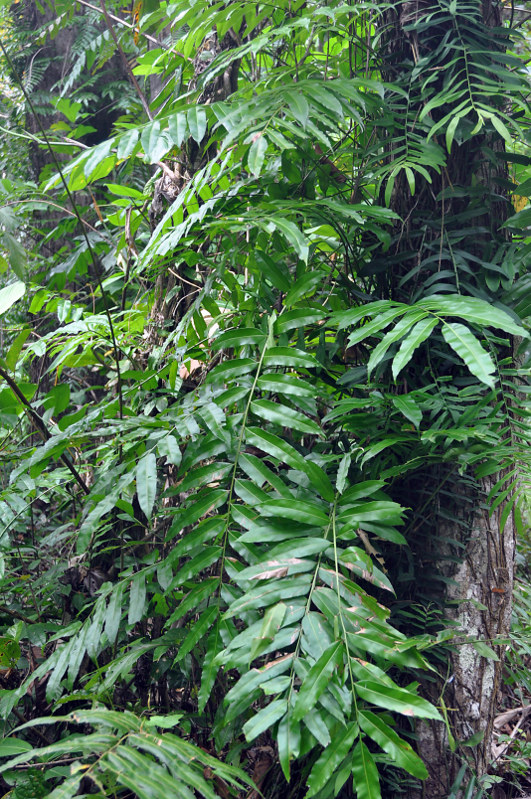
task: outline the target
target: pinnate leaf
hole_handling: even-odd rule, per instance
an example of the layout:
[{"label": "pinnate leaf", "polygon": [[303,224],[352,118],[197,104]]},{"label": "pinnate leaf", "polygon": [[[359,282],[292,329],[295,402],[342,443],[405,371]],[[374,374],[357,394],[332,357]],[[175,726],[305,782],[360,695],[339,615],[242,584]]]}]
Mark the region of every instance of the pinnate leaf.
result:
[{"label": "pinnate leaf", "polygon": [[251,405],[252,412],[266,420],[284,427],[288,427],[301,432],[315,435],[322,436],[322,431],[318,424],[301,413],[285,405],[267,400],[256,400]]},{"label": "pinnate leaf", "polygon": [[372,349],[367,366],[368,375],[371,374],[378,364],[383,360],[391,346],[410,332],[414,325],[427,314],[424,310],[415,309],[403,316],[391,330],[385,334],[381,341]]},{"label": "pinnate leaf", "polygon": [[355,722],[351,722],[332,738],[332,742],[323,752],[314,765],[307,781],[308,789],[305,799],[309,799],[320,791],[333,776],[346,755],[348,754],[354,740],[358,734],[359,730],[358,726]]},{"label": "pinnate leaf", "polygon": [[301,728],[299,723],[294,720],[292,713],[287,712],[281,720],[278,726],[277,735],[277,742],[280,764],[285,777],[289,782],[290,774],[290,762],[299,755],[301,738]]},{"label": "pinnate leaf", "polygon": [[442,717],[433,705],[407,689],[396,686],[391,687],[385,684],[373,681],[360,681],[355,684],[356,693],[363,699],[373,704],[402,714],[411,717],[428,718],[442,721]]},{"label": "pinnate leaf", "polygon": [[133,625],[141,619],[143,614],[146,600],[146,593],[145,576],[144,572],[139,572],[132,577],[130,592],[130,603],[128,617],[128,624]]},{"label": "pinnate leaf", "polygon": [[304,380],[293,376],[289,374],[263,374],[258,379],[257,383],[259,388],[266,391],[283,394],[290,396],[307,397],[315,397],[318,392],[315,386]]},{"label": "pinnate leaf", "polygon": [[188,111],[187,116],[189,130],[192,137],[196,142],[198,144],[200,144],[206,132],[207,126],[207,120],[205,111],[202,107],[193,105]]},{"label": "pinnate leaf", "polygon": [[392,757],[396,765],[405,770],[413,776],[419,779],[426,779],[428,775],[427,769],[422,760],[407,742],[402,739],[391,727],[385,723],[381,717],[370,711],[364,709],[358,711],[358,719],[361,729],[387,753]]},{"label": "pinnate leaf", "polygon": [[429,317],[423,319],[415,324],[411,331],[401,343],[400,347],[397,354],[393,360],[392,369],[393,377],[395,380],[400,372],[410,361],[415,351],[423,341],[427,339],[439,320],[437,318]]},{"label": "pinnate leaf", "polygon": [[156,119],[146,126],[141,136],[141,142],[145,153],[150,163],[154,163],[160,161],[170,149],[172,145],[171,139],[167,132],[161,130],[160,121]]},{"label": "pinnate leaf", "polygon": [[307,713],[311,713],[320,696],[325,690],[328,685],[335,670],[339,667],[343,654],[343,648],[341,642],[336,642],[326,650],[312,667],[304,679],[297,695],[293,712],[293,716],[296,721],[300,721]]},{"label": "pinnate leaf", "polygon": [[211,349],[216,350],[240,347],[246,344],[261,344],[265,341],[266,334],[262,331],[256,328],[235,328],[222,333],[212,342]]},{"label": "pinnate leaf", "polygon": [[148,519],[150,519],[156,495],[156,485],[157,481],[156,468],[156,458],[154,454],[150,452],[144,455],[138,462],[136,470],[136,479],[138,500],[142,511]]},{"label": "pinnate leaf", "polygon": [[459,295],[452,295],[442,296],[434,295],[421,302],[422,306],[449,316],[458,316],[470,323],[497,328],[513,335],[518,335],[527,338],[529,334],[526,330],[516,323],[512,317],[504,310],[476,297]]},{"label": "pinnate leaf", "polygon": [[4,313],[18,300],[25,294],[26,288],[25,284],[21,281],[16,281],[1,289],[0,290],[0,314]]},{"label": "pinnate leaf", "polygon": [[185,639],[179,647],[177,656],[174,662],[179,662],[195,647],[199,640],[206,636],[208,630],[216,620],[219,612],[217,605],[212,605],[203,612],[199,618],[191,627]]},{"label": "pinnate leaf", "polygon": [[277,500],[271,500],[261,504],[258,508],[260,514],[267,517],[276,516],[287,519],[314,526],[323,526],[328,524],[328,516],[318,507],[310,503],[297,500],[288,500],[281,499]]},{"label": "pinnate leaf", "polygon": [[254,740],[257,736],[270,729],[276,721],[277,721],[285,714],[287,707],[287,700],[274,700],[246,723],[243,727],[243,731],[245,736],[248,741]]},{"label": "pinnate leaf", "polygon": [[455,352],[460,356],[472,373],[482,382],[493,389],[495,382],[493,376],[495,370],[495,366],[491,358],[468,328],[459,323],[454,323],[444,322],[442,329],[442,334],[446,341]]},{"label": "pinnate leaf", "polygon": [[363,741],[359,741],[354,751],[352,761],[352,768],[354,779],[354,783],[358,799],[381,799],[381,795],[378,771],[374,760],[369,750]]},{"label": "pinnate leaf", "polygon": [[281,626],[285,616],[287,608],[286,604],[281,602],[267,610],[264,617],[258,637],[253,640],[251,648],[250,657],[251,662],[257,657],[264,651],[265,651],[274,638]]},{"label": "pinnate leaf", "polygon": [[188,124],[186,114],[179,112],[169,117],[168,124],[168,131],[171,139],[175,146],[180,147],[186,137],[188,130]]},{"label": "pinnate leaf", "polygon": [[169,434],[157,441],[157,447],[160,455],[166,458],[166,463],[178,466],[180,465],[182,458],[181,450],[177,441],[173,435]]},{"label": "pinnate leaf", "polygon": [[409,308],[405,307],[395,307],[389,308],[383,313],[360,327],[354,332],[350,334],[348,340],[349,346],[356,344],[369,337],[374,335],[384,329],[398,317],[402,315]]},{"label": "pinnate leaf", "polygon": [[259,176],[263,165],[268,145],[267,139],[261,134],[257,134],[252,143],[248,153],[247,162],[249,170],[255,177]]},{"label": "pinnate leaf", "polygon": [[410,421],[418,428],[422,420],[422,411],[411,395],[400,395],[393,397],[392,401],[394,406]]},{"label": "pinnate leaf", "polygon": [[0,757],[11,757],[18,754],[30,751],[32,747],[30,743],[24,740],[13,737],[7,738],[0,741]]},{"label": "pinnate leaf", "polygon": [[314,490],[320,493],[322,497],[328,501],[334,501],[334,490],[325,472],[314,462],[304,457],[290,444],[280,437],[274,434],[255,427],[248,427],[246,431],[246,441],[290,466],[307,474],[313,486]]}]

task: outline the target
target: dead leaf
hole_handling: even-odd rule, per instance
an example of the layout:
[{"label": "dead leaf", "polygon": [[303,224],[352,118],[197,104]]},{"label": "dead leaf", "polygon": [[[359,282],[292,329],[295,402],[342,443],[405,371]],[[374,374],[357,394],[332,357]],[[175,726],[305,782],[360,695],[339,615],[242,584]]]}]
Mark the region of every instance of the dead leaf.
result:
[{"label": "dead leaf", "polygon": [[280,567],[280,568],[269,570],[256,575],[251,579],[258,580],[285,577],[288,573],[288,567]]},{"label": "dead leaf", "polygon": [[378,551],[374,548],[370,541],[366,532],[360,528],[358,528],[357,533],[363,544],[367,553],[375,558],[383,568],[385,566],[385,562]]},{"label": "dead leaf", "polygon": [[202,363],[195,359],[191,359],[186,366],[186,363],[181,364],[179,371],[179,377],[184,380],[188,378],[195,370],[202,367]]},{"label": "dead leaf", "polygon": [[265,565],[272,567],[278,567],[276,568],[268,569],[250,578],[254,580],[268,579],[286,576],[288,573],[289,565],[297,564],[302,562],[302,560],[298,558],[289,558],[282,561],[273,560],[267,561]]},{"label": "dead leaf", "polygon": [[289,658],[293,657],[292,653],[291,653],[284,655],[268,663],[263,667],[262,667],[261,671],[265,671],[275,665]]},{"label": "dead leaf", "polygon": [[275,758],[274,749],[270,746],[263,746],[259,747],[254,747],[249,752],[249,759],[253,761],[253,766],[252,779],[256,786],[256,790],[252,789],[247,795],[246,799],[259,799],[260,795],[260,790],[266,776],[274,762]]}]

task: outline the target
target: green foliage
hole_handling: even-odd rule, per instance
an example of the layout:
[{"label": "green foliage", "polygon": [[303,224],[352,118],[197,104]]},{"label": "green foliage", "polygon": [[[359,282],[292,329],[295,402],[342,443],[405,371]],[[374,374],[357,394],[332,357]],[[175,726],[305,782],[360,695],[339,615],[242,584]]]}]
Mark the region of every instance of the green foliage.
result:
[{"label": "green foliage", "polygon": [[[88,725],[98,728],[99,732],[87,734],[69,734],[47,747],[24,751],[2,768],[2,772],[33,759],[75,753],[82,756],[71,769],[71,775],[54,792],[42,794],[56,798],[76,795],[82,779],[90,779],[100,790],[99,796],[105,796],[124,787],[134,790],[139,799],[151,799],[165,791],[181,799],[191,799],[196,789],[202,796],[212,798],[217,795],[213,787],[214,780],[221,780],[229,795],[245,785],[245,778],[239,770],[223,764],[170,732],[160,732],[159,728],[166,730],[178,725],[182,714],[161,717],[155,716],[142,720],[128,712],[98,709],[73,712],[70,716],[43,717],[37,721],[41,725],[62,723]],[[20,787],[17,782],[17,792],[20,796]],[[26,727],[34,726],[31,721]]]},{"label": "green foliage", "polygon": [[[523,132],[519,91],[525,83],[506,28],[487,28],[471,2],[433,2],[405,26],[407,53],[393,51],[388,6],[280,2],[275,8],[244,3],[144,4],[138,21],[128,22],[120,5],[109,2],[107,22],[93,9],[82,15],[67,1],[54,3],[55,18],[42,23],[42,42],[67,29],[74,34],[70,65],[47,99],[60,117],[38,135],[55,153],[32,184],[7,175],[2,244],[16,279],[0,290],[0,311],[8,326],[8,344],[1,353],[0,422],[5,453],[1,470],[0,516],[2,680],[0,707],[5,732],[2,773],[16,795],[141,797],[231,796],[250,783],[257,750],[270,747],[277,782],[252,778],[264,795],[333,797],[352,788],[360,799],[380,797],[380,781],[394,768],[422,781],[428,771],[411,743],[411,719],[448,723],[444,703],[435,708],[418,687],[449,637],[440,607],[415,630],[414,585],[433,576],[413,574],[413,538],[454,472],[474,491],[481,478],[504,470],[487,498],[492,512],[502,506],[501,527],[518,507],[528,471],[526,365],[516,368],[508,354],[512,340],[527,340],[526,212],[495,214],[503,184],[504,145]],[[109,93],[117,113],[112,131],[87,146],[98,72],[121,55],[132,69]],[[427,464],[442,470],[431,499],[404,489],[408,478],[423,484]],[[22,324],[10,319],[25,291],[31,300]],[[13,77],[22,56],[12,44],[5,56]],[[9,214],[20,220],[25,235],[14,236]],[[475,642],[485,657],[497,656],[487,642]]]}]

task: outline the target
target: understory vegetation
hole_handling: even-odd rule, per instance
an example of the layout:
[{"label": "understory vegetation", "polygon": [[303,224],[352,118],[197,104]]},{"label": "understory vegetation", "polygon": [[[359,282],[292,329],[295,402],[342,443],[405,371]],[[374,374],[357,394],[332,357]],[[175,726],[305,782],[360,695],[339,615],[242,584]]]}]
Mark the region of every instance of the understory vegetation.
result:
[{"label": "understory vegetation", "polygon": [[[0,645],[1,788],[12,799],[91,797],[122,799],[401,797],[449,798],[486,796],[494,782],[524,786],[525,744],[494,725],[506,658],[506,701],[529,705],[529,586],[526,493],[529,489],[529,361],[531,184],[526,29],[517,9],[473,0],[427,0],[421,4],[328,0],[277,0],[276,5],[206,0],[135,2],[0,2],[2,114],[0,201]],[[517,598],[511,634],[514,534],[519,538]],[[426,754],[428,729],[441,742],[437,757]],[[450,783],[435,788],[435,759]]]}]

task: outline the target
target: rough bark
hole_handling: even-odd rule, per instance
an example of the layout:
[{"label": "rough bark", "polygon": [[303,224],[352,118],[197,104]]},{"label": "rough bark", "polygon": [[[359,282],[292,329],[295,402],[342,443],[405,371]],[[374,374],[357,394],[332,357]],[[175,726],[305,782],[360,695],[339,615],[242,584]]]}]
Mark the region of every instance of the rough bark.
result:
[{"label": "rough bark", "polygon": [[[492,757],[491,746],[492,730],[501,681],[505,647],[491,643],[497,639],[507,637],[510,628],[515,540],[513,519],[510,514],[503,531],[501,525],[502,507],[489,514],[485,500],[494,483],[494,478],[485,478],[465,525],[440,520],[438,533],[442,538],[460,541],[464,546],[462,560],[452,564],[448,547],[443,547],[440,553],[440,569],[448,581],[446,600],[449,606],[446,614],[456,625],[456,645],[449,654],[448,673],[430,687],[433,700],[438,704],[442,695],[447,709],[452,733],[458,746],[455,755],[450,751],[446,727],[438,723],[420,723],[418,727],[418,749],[428,768],[430,776],[417,795],[427,799],[446,799],[464,758],[468,760],[472,774],[481,775],[487,771]],[[454,507],[445,510],[463,517],[463,509],[468,506],[463,491],[471,492],[469,487],[454,485],[455,495]],[[484,657],[474,648],[473,641],[484,642],[497,652],[498,661]],[[464,748],[459,745],[477,735],[482,736],[477,746]],[[466,787],[470,774],[467,774],[462,787]]]},{"label": "rough bark", "polygon": [[[414,799],[447,799],[460,768],[465,760],[471,766],[460,789],[465,790],[472,773],[479,777],[487,771],[491,757],[491,737],[502,672],[504,647],[492,646],[500,660],[485,658],[473,647],[472,640],[486,642],[508,635],[511,611],[514,555],[514,527],[511,515],[502,530],[501,522],[502,506],[489,515],[486,497],[500,475],[477,482],[471,477],[441,476],[441,467],[433,467],[412,480],[407,501],[411,508],[421,508],[412,526],[418,531],[416,552],[417,568],[442,579],[433,579],[431,589],[425,575],[420,600],[418,586],[415,601],[438,603],[456,626],[457,644],[448,654],[447,671],[434,681],[432,676],[425,682],[424,693],[437,705],[444,701],[452,734],[458,749],[452,753],[445,724],[420,722],[417,728],[418,750],[429,771],[429,778],[413,795]],[[459,237],[459,220],[468,207],[482,210],[473,223],[482,232],[459,241],[459,247],[477,261],[488,261],[494,248],[504,241],[499,229],[507,214],[507,201],[496,187],[506,176],[503,161],[485,155],[503,149],[503,140],[483,133],[453,144],[444,170],[431,172],[432,182],[418,180],[415,194],[412,198],[405,175],[397,177],[391,197],[391,206],[403,220],[395,231],[392,268],[374,269],[377,293],[408,303],[422,295],[422,282],[436,276],[448,231]],[[409,25],[436,5],[429,0],[396,4],[384,14],[384,68],[390,81],[405,77],[404,84],[410,86],[406,119],[417,119],[424,101],[420,83],[408,82],[421,58],[450,32],[441,25],[415,32]],[[487,0],[480,5],[486,28],[500,26],[500,12],[497,4]],[[480,288],[480,278],[471,271],[465,276],[469,286]],[[463,748],[462,743],[474,736],[483,737],[476,746]],[[433,497],[431,505],[425,502],[427,484]],[[381,254],[381,266],[389,262],[389,253]],[[389,145],[388,158],[393,159],[394,142]],[[436,112],[446,115],[452,108],[444,107]],[[456,268],[456,293],[461,292]],[[418,363],[419,375],[427,364]]]}]

